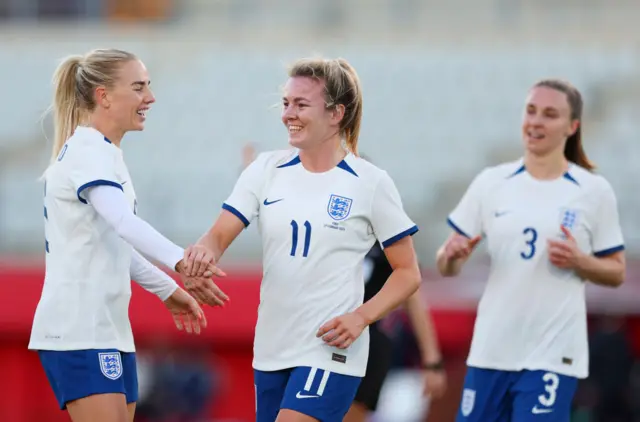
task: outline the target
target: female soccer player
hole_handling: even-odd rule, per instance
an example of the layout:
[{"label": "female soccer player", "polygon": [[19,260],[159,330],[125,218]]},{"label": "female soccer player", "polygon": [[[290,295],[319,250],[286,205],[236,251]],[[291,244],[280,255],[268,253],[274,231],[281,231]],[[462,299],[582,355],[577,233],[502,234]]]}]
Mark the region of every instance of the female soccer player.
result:
[{"label": "female soccer player", "polygon": [[[44,369],[62,409],[66,408],[74,422],[124,422],[133,420],[137,391],[135,349],[128,314],[132,278],[145,289],[157,295],[170,310],[179,329],[198,332],[206,323],[200,305],[167,275],[144,258],[142,253],[184,274],[182,259],[184,250],[172,243],[135,215],[137,205],[133,185],[119,147],[125,132],[144,129],[145,114],[155,100],[149,88],[149,79],[144,65],[131,53],[111,49],[93,51],[83,56],[70,56],[58,68],[54,77],[55,137],[52,162],[45,172],[45,223],[46,275],[42,293],[34,318],[29,348],[38,351]],[[218,290],[209,289],[221,302],[227,298]]]},{"label": "female soccer player", "polygon": [[588,357],[585,294],[585,281],[614,288],[623,282],[625,274],[624,249],[615,196],[610,185],[603,177],[592,172],[593,168],[582,147],[580,130],[583,102],[579,91],[568,83],[556,80],[543,80],[534,86],[527,97],[522,129],[525,150],[524,159],[486,169],[477,176],[448,220],[454,231],[436,255],[439,271],[446,276],[455,276],[482,236],[487,238],[491,264],[489,280],[479,305],[458,421],[569,421],[571,403],[578,379],[588,377]]},{"label": "female soccer player", "polygon": [[[282,119],[294,150],[261,153],[243,172],[215,224],[199,241],[219,258],[231,243],[252,220],[258,218],[263,248],[263,276],[254,347],[254,363],[258,422],[342,421],[352,402],[366,368],[369,342],[367,327],[409,298],[419,286],[420,274],[411,237],[418,229],[404,212],[398,192],[388,174],[357,156],[357,147],[362,111],[362,93],[356,71],[344,60],[302,59],[292,65],[284,90]],[[385,285],[377,295],[363,305],[363,259],[376,240],[380,241],[393,271]],[[198,275],[198,254],[187,253],[187,274]]]}]

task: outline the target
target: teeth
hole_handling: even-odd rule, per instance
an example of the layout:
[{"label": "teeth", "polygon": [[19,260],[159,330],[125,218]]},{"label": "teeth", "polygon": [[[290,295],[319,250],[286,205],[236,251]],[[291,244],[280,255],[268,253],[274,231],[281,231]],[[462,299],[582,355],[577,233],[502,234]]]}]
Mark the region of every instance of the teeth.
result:
[{"label": "teeth", "polygon": [[290,132],[297,132],[301,130],[302,130],[302,128],[301,126],[297,126],[291,125],[288,127],[289,131]]},{"label": "teeth", "polygon": [[536,139],[541,139],[545,137],[544,133],[542,133],[534,131],[528,131],[528,136],[532,137]]},{"label": "teeth", "polygon": [[139,110],[138,109],[137,114],[143,117],[146,117],[146,110]]}]

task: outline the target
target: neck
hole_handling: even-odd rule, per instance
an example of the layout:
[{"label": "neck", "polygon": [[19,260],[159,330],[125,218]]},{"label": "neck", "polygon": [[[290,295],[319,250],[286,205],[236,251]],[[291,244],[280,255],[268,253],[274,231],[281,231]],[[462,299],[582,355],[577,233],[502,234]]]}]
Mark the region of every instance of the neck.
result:
[{"label": "neck", "polygon": [[307,171],[320,173],[330,170],[343,160],[347,153],[342,147],[340,137],[336,135],[312,149],[308,149],[300,150],[299,155],[302,164]]},{"label": "neck", "polygon": [[540,156],[529,153],[526,153],[524,159],[524,164],[527,171],[533,177],[537,179],[550,180],[560,177],[568,170],[569,163],[563,154],[553,154],[546,156]]},{"label": "neck", "polygon": [[92,114],[89,119],[89,126],[97,130],[103,135],[113,144],[118,147],[120,147],[121,141],[125,133],[120,129],[113,123],[94,114]]}]

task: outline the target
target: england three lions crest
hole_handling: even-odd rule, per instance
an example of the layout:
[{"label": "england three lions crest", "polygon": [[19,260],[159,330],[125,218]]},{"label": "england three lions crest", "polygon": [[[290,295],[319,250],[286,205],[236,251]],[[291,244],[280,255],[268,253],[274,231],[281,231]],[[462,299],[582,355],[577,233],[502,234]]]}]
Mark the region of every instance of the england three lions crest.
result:
[{"label": "england three lions crest", "polygon": [[118,379],[122,374],[122,367],[121,356],[119,352],[115,352],[111,353],[100,353],[98,354],[100,366],[101,371],[105,377],[114,380]]},{"label": "england three lions crest", "polygon": [[335,220],[338,221],[346,219],[349,216],[353,200],[352,199],[336,195],[331,195],[328,204],[327,211],[330,217]]}]

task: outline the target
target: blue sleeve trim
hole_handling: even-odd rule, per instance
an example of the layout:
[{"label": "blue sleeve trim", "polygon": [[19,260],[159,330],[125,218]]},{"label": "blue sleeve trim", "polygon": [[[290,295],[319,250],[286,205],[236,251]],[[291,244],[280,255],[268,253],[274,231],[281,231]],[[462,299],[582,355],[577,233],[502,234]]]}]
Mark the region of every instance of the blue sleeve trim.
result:
[{"label": "blue sleeve trim", "polygon": [[388,247],[400,240],[408,236],[410,236],[418,232],[418,228],[415,224],[414,226],[390,238],[383,242],[382,243],[383,248],[387,248]]},{"label": "blue sleeve trim", "polygon": [[77,196],[80,202],[87,204],[87,201],[81,197],[81,194],[85,189],[97,186],[112,186],[117,188],[123,191],[121,184],[107,180],[99,179],[86,183],[78,188],[77,192]]},{"label": "blue sleeve trim", "polygon": [[243,224],[247,227],[248,227],[250,223],[248,219],[239,211],[235,208],[225,203],[222,206],[223,209],[228,211],[233,214],[238,218],[240,219]]},{"label": "blue sleeve trim", "polygon": [[455,231],[459,234],[468,238],[471,239],[471,236],[466,233],[460,228],[449,218],[447,220],[448,225]]},{"label": "blue sleeve trim", "polygon": [[624,245],[620,245],[615,247],[614,247],[603,250],[602,251],[594,252],[594,256],[599,257],[605,257],[613,254],[617,252],[622,251],[625,249]]}]

